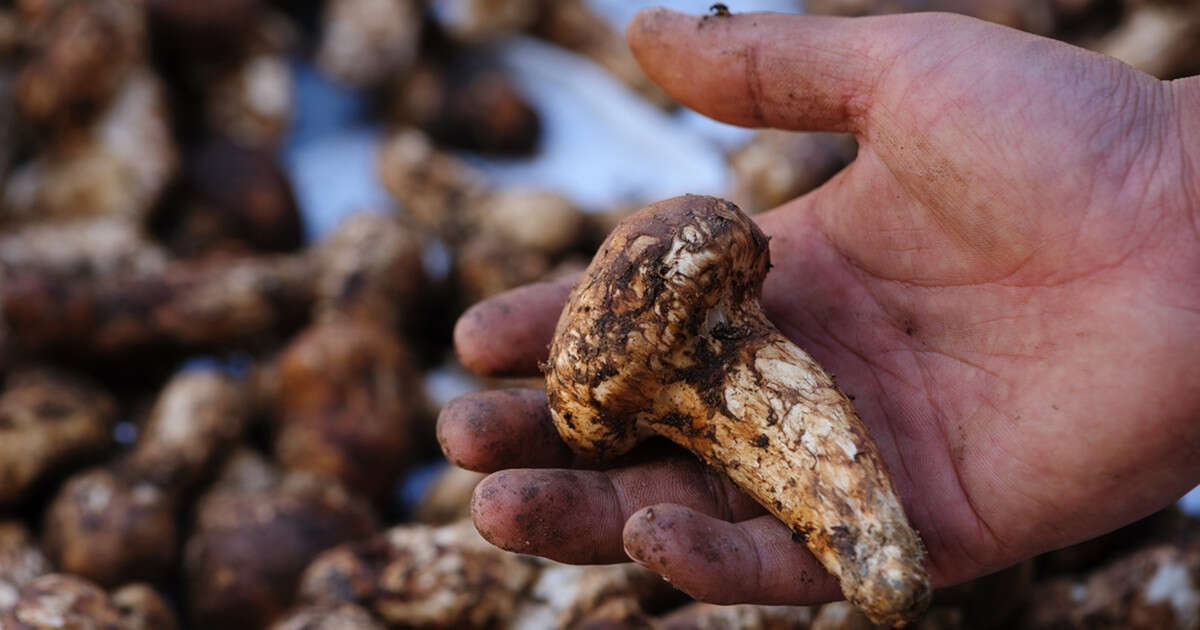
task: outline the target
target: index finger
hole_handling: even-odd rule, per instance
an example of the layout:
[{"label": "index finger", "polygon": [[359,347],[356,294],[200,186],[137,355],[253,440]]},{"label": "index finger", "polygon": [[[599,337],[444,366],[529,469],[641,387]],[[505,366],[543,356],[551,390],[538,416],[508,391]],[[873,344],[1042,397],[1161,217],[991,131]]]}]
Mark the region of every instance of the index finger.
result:
[{"label": "index finger", "polygon": [[524,286],[485,300],[471,307],[459,318],[454,331],[454,344],[461,363],[469,370],[482,376],[513,377],[526,377],[540,374],[538,364],[547,359],[549,347],[559,315],[578,276],[574,274],[564,278]]}]

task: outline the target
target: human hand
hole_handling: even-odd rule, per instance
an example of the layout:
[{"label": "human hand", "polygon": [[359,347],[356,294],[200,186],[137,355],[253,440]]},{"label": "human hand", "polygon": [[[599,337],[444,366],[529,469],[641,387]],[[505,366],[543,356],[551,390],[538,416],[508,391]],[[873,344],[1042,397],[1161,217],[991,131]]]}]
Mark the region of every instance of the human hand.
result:
[{"label": "human hand", "polygon": [[[925,541],[935,587],[956,583],[1115,528],[1164,506],[1200,481],[1200,270],[1200,78],[1165,83],[1093,53],[971,19],[938,14],[849,19],[750,14],[704,19],[666,11],[641,13],[629,30],[630,44],[649,75],[682,103],[716,118],[741,125],[854,132],[861,144],[857,161],[817,190],[757,219],[771,241],[773,264],[762,295],[769,318],[838,377],[880,447],[911,521]],[[517,390],[472,394],[448,405],[439,422],[439,437],[451,462],[494,473],[476,491],[473,516],[483,536],[504,548],[576,563],[617,562],[631,556],[698,598],[711,602],[806,603],[837,598],[837,585],[779,522],[687,453],[653,443],[608,470],[587,469],[557,438],[540,392]],[[482,374],[534,374],[570,286],[560,283],[529,286],[475,306],[457,324],[456,342],[463,364]]]}]

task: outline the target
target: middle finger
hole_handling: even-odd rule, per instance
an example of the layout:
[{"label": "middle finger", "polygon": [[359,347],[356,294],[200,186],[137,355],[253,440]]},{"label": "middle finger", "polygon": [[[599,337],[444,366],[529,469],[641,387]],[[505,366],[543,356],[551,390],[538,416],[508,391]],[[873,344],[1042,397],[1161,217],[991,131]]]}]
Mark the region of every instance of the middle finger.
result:
[{"label": "middle finger", "polygon": [[722,520],[737,522],[764,514],[764,509],[730,482],[727,477],[713,471],[686,452],[676,451],[633,465],[601,471],[557,469],[515,469],[498,472],[485,479],[476,488],[472,504],[473,517],[480,533],[494,544],[511,551],[538,555],[562,562],[577,564],[607,563],[629,561],[622,544],[622,531],[629,516],[647,506],[671,502]]}]

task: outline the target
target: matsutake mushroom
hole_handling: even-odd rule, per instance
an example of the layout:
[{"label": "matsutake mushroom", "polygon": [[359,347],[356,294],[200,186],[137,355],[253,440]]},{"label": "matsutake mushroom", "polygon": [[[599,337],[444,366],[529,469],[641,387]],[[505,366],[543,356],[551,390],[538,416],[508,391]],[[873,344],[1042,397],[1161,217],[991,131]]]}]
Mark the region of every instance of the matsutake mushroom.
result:
[{"label": "matsutake mushroom", "polygon": [[661,434],[694,452],[706,463],[722,471],[801,537],[819,561],[838,579],[844,595],[875,622],[900,626],[920,614],[931,598],[922,542],[908,523],[888,471],[862,420],[828,373],[770,324],[759,303],[762,283],[770,266],[767,236],[733,204],[710,197],[684,196],[654,204],[628,217],[611,234],[571,294],[557,326],[547,366],[547,394],[556,428],[575,451],[596,460],[621,455],[650,433]]}]

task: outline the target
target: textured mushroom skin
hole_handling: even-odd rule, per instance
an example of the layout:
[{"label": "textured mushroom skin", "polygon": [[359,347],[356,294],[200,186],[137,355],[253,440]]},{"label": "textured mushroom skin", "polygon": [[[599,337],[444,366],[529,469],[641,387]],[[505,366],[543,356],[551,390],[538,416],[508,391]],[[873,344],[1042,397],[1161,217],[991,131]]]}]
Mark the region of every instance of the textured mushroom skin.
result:
[{"label": "textured mushroom skin", "polygon": [[30,494],[36,483],[52,474],[60,467],[102,451],[109,443],[109,428],[116,414],[116,403],[109,395],[77,377],[47,368],[29,367],[15,370],[6,375],[6,387],[0,394],[0,506],[21,500]]},{"label": "textured mushroom skin", "polygon": [[928,603],[930,588],[921,541],[908,524],[889,475],[866,428],[848,400],[824,370],[772,326],[758,303],[762,282],[770,266],[767,237],[734,204],[708,197],[684,196],[654,204],[628,217],[608,238],[571,295],[558,324],[547,367],[547,392],[553,417],[560,434],[578,453],[595,458],[612,458],[629,450],[647,433],[663,434],[724,472],[800,536],[825,567],[839,579],[844,595],[877,623],[902,625],[919,614]]},{"label": "textured mushroom skin", "polygon": [[169,602],[151,585],[144,583],[133,583],[122,587],[110,593],[110,600],[120,613],[124,622],[125,630],[179,630],[179,625],[176,615]]},{"label": "textured mushroom skin", "polygon": [[51,564],[22,522],[14,520],[0,520],[0,617],[9,611],[18,601],[21,588],[38,577],[51,571]]}]

